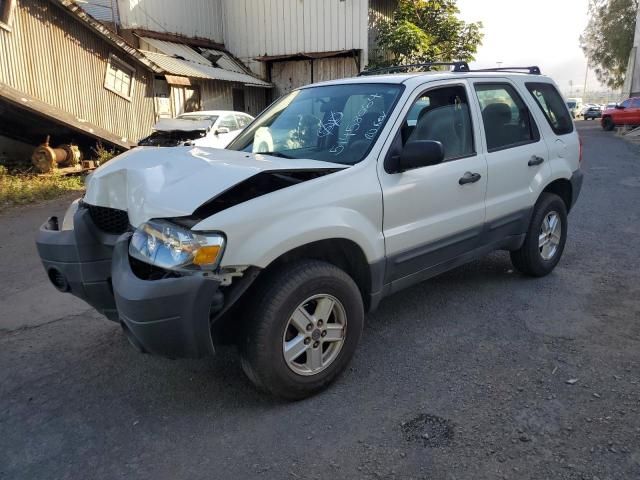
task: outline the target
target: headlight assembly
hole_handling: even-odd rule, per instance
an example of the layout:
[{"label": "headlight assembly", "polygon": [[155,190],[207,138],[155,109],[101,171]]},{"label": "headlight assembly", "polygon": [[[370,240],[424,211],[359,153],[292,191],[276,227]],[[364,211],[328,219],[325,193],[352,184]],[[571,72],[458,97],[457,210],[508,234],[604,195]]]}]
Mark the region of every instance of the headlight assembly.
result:
[{"label": "headlight assembly", "polygon": [[209,233],[195,232],[163,220],[152,220],[138,227],[133,235],[129,247],[129,254],[136,259],[170,270],[189,272],[206,271],[213,271],[218,267],[224,251],[225,239],[221,233]]}]

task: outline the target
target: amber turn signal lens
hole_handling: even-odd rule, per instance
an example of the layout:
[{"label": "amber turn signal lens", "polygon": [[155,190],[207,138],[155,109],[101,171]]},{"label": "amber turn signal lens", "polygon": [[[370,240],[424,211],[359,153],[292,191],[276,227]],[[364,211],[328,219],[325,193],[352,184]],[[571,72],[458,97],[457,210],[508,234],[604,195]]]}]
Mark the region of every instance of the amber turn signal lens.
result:
[{"label": "amber turn signal lens", "polygon": [[197,249],[193,259],[193,263],[197,265],[210,265],[215,263],[222,247],[215,245],[211,246],[203,246]]}]

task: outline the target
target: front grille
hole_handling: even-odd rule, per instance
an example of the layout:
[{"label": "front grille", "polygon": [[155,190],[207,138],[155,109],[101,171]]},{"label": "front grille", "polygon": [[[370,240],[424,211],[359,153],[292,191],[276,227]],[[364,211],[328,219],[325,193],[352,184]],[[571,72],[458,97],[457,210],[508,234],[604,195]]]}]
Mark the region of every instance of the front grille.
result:
[{"label": "front grille", "polygon": [[129,226],[128,212],[116,209],[85,204],[89,211],[90,216],[94,224],[101,230],[107,233],[120,235],[126,232]]}]

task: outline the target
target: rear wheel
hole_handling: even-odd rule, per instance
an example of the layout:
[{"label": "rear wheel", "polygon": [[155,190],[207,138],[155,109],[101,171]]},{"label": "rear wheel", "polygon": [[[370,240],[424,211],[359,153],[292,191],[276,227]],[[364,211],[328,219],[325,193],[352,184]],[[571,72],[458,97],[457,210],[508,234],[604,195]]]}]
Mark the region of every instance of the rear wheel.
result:
[{"label": "rear wheel", "polygon": [[269,277],[259,290],[255,304],[248,316],[242,341],[240,347],[242,366],[249,379],[257,386],[278,396],[289,399],[301,399],[322,390],[342,372],[354,354],[363,329],[364,313],[361,294],[355,282],[342,270],[328,263],[312,260],[305,260],[285,267]]},{"label": "rear wheel", "polygon": [[563,200],[557,195],[545,192],[541,196],[534,209],[530,225],[523,246],[518,250],[511,252],[511,260],[515,268],[524,274],[539,277],[549,274],[555,267],[561,258],[566,240],[568,224],[566,206]]},{"label": "rear wheel", "polygon": [[602,120],[602,126],[603,130],[608,131],[612,131],[615,127],[615,125],[611,117],[607,117]]}]

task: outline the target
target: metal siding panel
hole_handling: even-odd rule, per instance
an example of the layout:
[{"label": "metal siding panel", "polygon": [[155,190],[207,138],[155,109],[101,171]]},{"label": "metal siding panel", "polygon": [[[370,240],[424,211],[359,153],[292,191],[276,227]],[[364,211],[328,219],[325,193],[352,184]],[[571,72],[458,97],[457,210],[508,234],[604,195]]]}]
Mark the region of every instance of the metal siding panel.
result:
[{"label": "metal siding panel", "polygon": [[122,27],[129,29],[142,29],[179,34],[191,37],[198,37],[207,38],[219,43],[224,43],[224,31],[221,0],[154,0],[153,2],[137,0],[118,0]]},{"label": "metal siding panel", "polygon": [[346,33],[345,16],[347,7],[346,2],[339,2],[338,21],[338,28],[337,26],[338,34],[338,41],[337,50],[342,50],[347,49],[346,42]]},{"label": "metal siding panel", "polygon": [[[46,0],[20,0],[17,5],[12,32],[0,31],[0,58],[0,81],[53,106],[124,138],[136,140],[148,132],[154,120],[153,97],[147,94],[147,87],[152,79],[152,74],[133,60],[113,48],[87,27],[76,20],[69,14]],[[103,85],[107,59],[112,51],[137,69],[133,79],[132,101],[128,101],[105,89]],[[47,57],[43,57],[37,52],[48,52]]]},{"label": "metal siding panel", "polygon": [[222,0],[224,12],[224,36],[225,46],[244,63],[250,65],[253,58],[262,56],[331,51],[346,49],[367,49],[368,0]]}]

